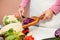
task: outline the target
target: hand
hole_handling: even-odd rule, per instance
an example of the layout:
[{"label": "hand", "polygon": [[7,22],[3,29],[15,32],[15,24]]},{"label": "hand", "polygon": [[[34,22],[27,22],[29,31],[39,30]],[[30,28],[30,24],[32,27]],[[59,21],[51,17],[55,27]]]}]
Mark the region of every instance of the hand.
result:
[{"label": "hand", "polygon": [[44,15],[44,16],[42,20],[48,20],[52,19],[53,15],[53,11],[51,9],[47,9],[49,10],[44,11],[42,15]]},{"label": "hand", "polygon": [[15,17],[20,18],[22,18],[24,12],[24,8],[22,7],[21,6],[16,14],[15,12]]}]

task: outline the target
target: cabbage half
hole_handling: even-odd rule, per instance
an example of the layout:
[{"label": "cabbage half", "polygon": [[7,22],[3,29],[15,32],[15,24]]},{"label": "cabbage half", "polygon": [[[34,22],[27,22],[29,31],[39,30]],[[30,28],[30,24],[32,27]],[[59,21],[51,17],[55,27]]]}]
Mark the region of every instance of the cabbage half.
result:
[{"label": "cabbage half", "polygon": [[13,16],[15,15],[7,15],[9,16],[4,16],[3,21],[3,25],[6,25],[12,23],[22,22],[22,20],[15,17]]}]

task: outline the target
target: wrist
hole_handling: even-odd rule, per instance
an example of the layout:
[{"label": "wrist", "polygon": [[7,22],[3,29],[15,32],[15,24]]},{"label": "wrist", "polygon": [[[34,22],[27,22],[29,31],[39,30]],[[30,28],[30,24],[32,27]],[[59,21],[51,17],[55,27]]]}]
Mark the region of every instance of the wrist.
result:
[{"label": "wrist", "polygon": [[50,10],[54,13],[52,14],[56,15],[56,11],[55,13],[54,9],[50,8]]},{"label": "wrist", "polygon": [[52,14],[56,15],[54,11],[50,8],[49,8],[52,13]]}]

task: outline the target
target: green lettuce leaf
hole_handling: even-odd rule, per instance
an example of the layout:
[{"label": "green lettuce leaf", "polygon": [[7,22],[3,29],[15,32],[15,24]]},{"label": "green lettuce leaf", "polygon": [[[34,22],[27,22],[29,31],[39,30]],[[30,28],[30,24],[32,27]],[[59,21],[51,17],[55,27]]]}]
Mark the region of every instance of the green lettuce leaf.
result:
[{"label": "green lettuce leaf", "polygon": [[25,36],[21,34],[23,33],[21,32],[17,32],[11,28],[12,29],[10,29],[4,33],[5,37],[5,40],[23,40]]}]

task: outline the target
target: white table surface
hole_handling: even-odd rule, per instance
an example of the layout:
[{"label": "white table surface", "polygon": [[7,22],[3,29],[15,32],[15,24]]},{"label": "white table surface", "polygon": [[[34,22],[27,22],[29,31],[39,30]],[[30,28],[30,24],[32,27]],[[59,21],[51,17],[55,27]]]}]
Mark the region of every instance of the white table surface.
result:
[{"label": "white table surface", "polygon": [[53,28],[49,28],[39,27],[32,27],[34,26],[30,27],[30,32],[31,30],[32,36],[33,36],[35,40],[41,40],[47,38],[55,37],[54,34],[54,32],[57,30]]}]

